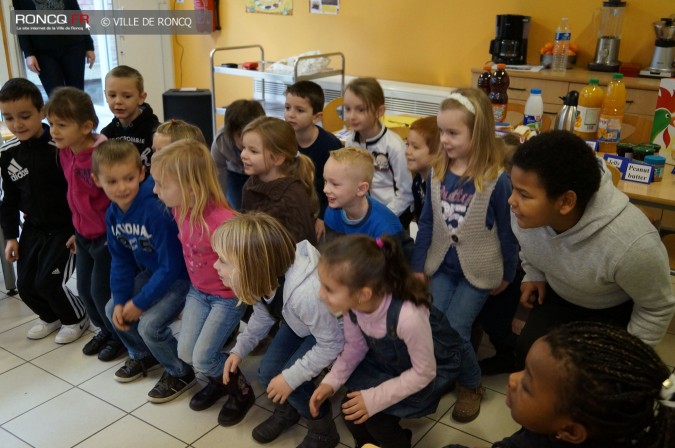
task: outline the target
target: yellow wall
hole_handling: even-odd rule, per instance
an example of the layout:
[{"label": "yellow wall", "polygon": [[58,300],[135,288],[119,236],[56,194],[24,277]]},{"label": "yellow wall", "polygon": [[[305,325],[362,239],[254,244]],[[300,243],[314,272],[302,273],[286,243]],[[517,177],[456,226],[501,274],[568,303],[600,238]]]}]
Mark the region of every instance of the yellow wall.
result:
[{"label": "yellow wall", "polygon": [[[601,0],[571,0],[554,2],[545,0],[425,0],[342,0],[339,16],[309,14],[309,0],[294,0],[293,16],[282,16],[245,13],[244,0],[220,0],[222,31],[206,36],[177,36],[177,42],[185,48],[181,59],[181,49],[175,44],[176,85],[210,88],[208,53],[213,47],[260,44],[265,48],[267,59],[274,60],[316,49],[327,52],[340,51],[345,54],[347,74],[402,81],[449,86],[460,86],[470,83],[470,68],[480,66],[490,59],[489,42],[495,35],[495,15],[509,13],[531,16],[528,62],[534,64],[538,62],[540,47],[552,38],[560,17],[569,16],[573,40],[580,45],[578,64],[584,67],[593,56],[597,37],[592,21],[592,12],[603,4]],[[620,60],[648,65],[654,46],[652,22],[675,12],[673,0],[628,0],[621,43]],[[251,96],[251,82],[220,77],[219,89],[225,91],[225,96],[218,95],[217,101],[222,105],[236,98]],[[175,5],[179,9],[192,6],[192,0],[188,0],[182,5]]]}]

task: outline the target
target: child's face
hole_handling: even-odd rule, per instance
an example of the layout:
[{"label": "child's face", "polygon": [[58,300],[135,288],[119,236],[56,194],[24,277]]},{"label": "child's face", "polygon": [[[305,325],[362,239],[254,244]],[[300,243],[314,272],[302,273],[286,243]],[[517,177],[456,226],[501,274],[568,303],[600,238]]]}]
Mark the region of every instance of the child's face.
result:
[{"label": "child's face", "polygon": [[329,207],[337,209],[347,208],[360,198],[364,196],[368,189],[366,182],[358,182],[357,175],[346,163],[339,162],[330,156],[324,167],[324,186],[323,191],[326,195]]},{"label": "child's face", "polygon": [[471,131],[466,123],[466,112],[459,109],[447,109],[439,112],[437,119],[440,135],[440,141],[442,149],[446,152],[447,156],[454,161],[468,162],[471,148]]},{"label": "child's face", "polygon": [[113,202],[125,213],[132,204],[138,193],[141,183],[145,177],[145,170],[143,166],[139,168],[133,159],[112,164],[102,164],[97,175],[91,174],[97,186],[103,189],[108,198]]},{"label": "child's face", "polygon": [[58,149],[70,148],[76,151],[82,150],[91,134],[94,125],[90,121],[80,124],[71,120],[67,120],[51,115],[48,118],[50,129],[50,133]]},{"label": "child's face", "polygon": [[426,140],[421,134],[414,130],[409,130],[408,139],[406,145],[406,157],[408,169],[415,172],[425,172],[430,168],[433,158],[430,153],[430,150],[426,142]]},{"label": "child's face", "polygon": [[293,128],[296,132],[303,131],[312,126],[320,119],[321,115],[320,113],[314,114],[312,107],[308,99],[288,93],[286,96],[284,118]]},{"label": "child's face", "polygon": [[551,200],[547,195],[545,188],[541,183],[538,174],[533,171],[527,171],[517,166],[513,166],[511,171],[512,193],[508,201],[512,212],[515,216],[519,227],[523,229],[547,226],[555,227],[560,217],[559,212],[558,200]]},{"label": "child's face", "polygon": [[379,117],[370,110],[365,102],[349,89],[345,91],[343,104],[345,120],[351,130],[369,135],[374,134],[379,130]]},{"label": "child's face", "polygon": [[270,172],[271,161],[267,151],[265,150],[261,136],[256,132],[251,131],[244,134],[242,138],[243,144],[241,157],[245,173],[250,176],[258,176],[265,182],[266,175]]},{"label": "child's face", "polygon": [[165,134],[160,133],[156,131],[153,136],[152,148],[153,152],[159,151],[163,148],[171,143],[171,137]]},{"label": "child's face", "polygon": [[228,287],[232,287],[233,280],[232,282],[233,275],[235,271],[234,265],[225,258],[219,255],[216,261],[213,266],[224,285]]},{"label": "child's face", "polygon": [[349,310],[358,306],[358,299],[355,298],[347,286],[337,281],[331,273],[331,268],[321,261],[318,266],[318,271],[320,282],[320,286],[319,295],[321,299],[327,306],[332,313],[336,313],[340,312],[345,313]]},{"label": "child's face", "polygon": [[38,138],[42,136],[43,132],[42,122],[41,121],[44,117],[29,98],[21,98],[15,101],[0,102],[0,111],[9,130],[13,134],[21,141],[26,141],[32,138]]},{"label": "child's face", "polygon": [[143,104],[147,95],[145,92],[139,92],[135,79],[109,76],[106,81],[105,92],[106,96],[106,100],[111,111],[125,126],[129,124],[140,114],[139,106]]},{"label": "child's face", "polygon": [[180,186],[176,178],[172,175],[168,173],[164,174],[163,178],[156,177],[152,166],[151,168],[151,174],[154,173],[153,177],[155,184],[153,191],[166,206],[171,208],[181,206],[183,197]]}]

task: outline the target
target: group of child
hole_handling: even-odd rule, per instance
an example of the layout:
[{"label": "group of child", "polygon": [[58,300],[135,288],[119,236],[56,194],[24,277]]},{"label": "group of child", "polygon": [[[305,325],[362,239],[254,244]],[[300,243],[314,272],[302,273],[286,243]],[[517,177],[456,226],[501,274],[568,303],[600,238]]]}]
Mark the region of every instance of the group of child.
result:
[{"label": "group of child", "polygon": [[[325,101],[320,86],[305,80],[287,88],[284,120],[268,117],[256,101],[240,100],[231,104],[210,152],[198,127],[174,119],[160,125],[147,102],[140,72],[121,65],[106,75],[106,100],[116,118],[97,135],[98,121],[89,95],[72,87],[55,90],[44,107],[38,88],[24,79],[9,80],[0,91],[0,110],[15,139],[3,146],[0,159],[5,196],[0,209],[0,223],[7,239],[6,259],[17,262],[19,293],[40,319],[27,336],[39,340],[58,330],[57,344],[77,340],[92,322],[99,329],[82,351],[108,362],[128,352],[127,362],[113,374],[116,381],[130,382],[161,366],[165,371],[147,398],[156,404],[172,400],[194,385],[199,372],[209,383],[190,399],[190,408],[198,412],[225,398],[217,422],[228,427],[241,421],[255,401],[254,391],[240,368],[241,362],[270,334],[274,334],[259,365],[259,376],[276,410],[253,430],[253,439],[268,444],[303,416],[309,432],[299,447],[334,447],[340,442],[327,398],[346,386],[341,412],[357,446],[373,443],[385,448],[410,447],[412,435],[399,421],[433,413],[441,397],[456,385],[458,398],[451,415],[460,423],[476,419],[485,390],[471,338],[472,327],[484,306],[510,291],[532,310],[516,347],[527,369],[510,377],[507,403],[524,430],[494,446],[521,447],[543,439],[550,446],[634,446],[635,441],[650,440],[654,447],[671,446],[673,377],[648,346],[660,341],[675,309],[665,251],[654,228],[611,184],[609,175],[583,141],[565,132],[548,132],[519,146],[506,173],[504,146],[495,138],[493,113],[487,97],[476,89],[457,89],[441,104],[438,116],[420,119],[411,126],[407,144],[379,121],[385,109],[382,89],[374,78],[355,78],[344,91],[344,116],[351,131],[344,149],[339,140],[318,126]],[[628,424],[612,414],[643,398],[653,404]],[[633,363],[614,378],[615,360],[631,356],[652,364],[639,372]],[[543,337],[554,325],[581,320],[603,321],[623,328],[571,325]],[[648,385],[639,395],[619,385],[627,374]],[[519,253],[525,275],[520,293],[511,286],[517,276]],[[413,247],[407,228],[414,217],[420,227]],[[612,401],[606,403],[587,396],[611,389]],[[77,275],[77,296],[65,286],[74,269]],[[181,329],[177,340],[169,327],[182,312]],[[234,334],[237,341],[227,354],[222,351]],[[20,211],[25,215],[19,239]],[[241,319],[249,321],[237,336]]]}]

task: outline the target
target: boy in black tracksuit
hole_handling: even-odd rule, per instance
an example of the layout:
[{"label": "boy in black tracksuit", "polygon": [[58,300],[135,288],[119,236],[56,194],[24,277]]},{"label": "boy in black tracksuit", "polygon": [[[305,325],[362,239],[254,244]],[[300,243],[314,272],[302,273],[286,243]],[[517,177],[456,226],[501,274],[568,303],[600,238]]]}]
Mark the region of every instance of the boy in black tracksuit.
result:
[{"label": "boy in black tracksuit", "polygon": [[[85,309],[79,298],[71,293],[64,285],[74,270],[74,258],[67,246],[68,239],[74,235],[71,213],[66,199],[67,185],[58,159],[58,150],[51,140],[49,126],[41,123],[43,100],[36,86],[29,81],[21,78],[16,78],[7,82],[0,91],[0,109],[10,130],[16,137],[0,148],[0,167],[5,198],[0,205],[0,221],[7,243],[5,255],[9,262],[17,260],[17,285],[22,299],[42,320],[28,332],[28,338],[41,339],[61,327],[63,331],[57,335],[56,342],[67,343],[77,339],[85,328],[79,328],[78,324],[88,326]],[[25,213],[25,220],[19,241],[20,212]],[[78,327],[75,331],[67,330],[67,326]]]}]

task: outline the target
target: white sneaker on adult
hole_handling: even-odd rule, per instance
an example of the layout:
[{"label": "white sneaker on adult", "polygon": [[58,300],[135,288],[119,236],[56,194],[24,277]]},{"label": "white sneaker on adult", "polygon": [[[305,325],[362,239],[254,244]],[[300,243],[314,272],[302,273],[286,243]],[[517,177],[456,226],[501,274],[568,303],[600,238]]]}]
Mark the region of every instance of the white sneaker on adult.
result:
[{"label": "white sneaker on adult", "polygon": [[62,325],[60,330],[54,339],[57,344],[65,344],[73,342],[80,338],[82,334],[86,331],[89,325],[89,319],[90,318],[86,317],[78,323],[70,325]]},{"label": "white sneaker on adult", "polygon": [[58,319],[54,322],[48,323],[40,319],[39,319],[36,325],[30,328],[27,334],[27,338],[30,339],[36,340],[44,338],[50,334],[57,330],[61,327],[61,323]]}]

